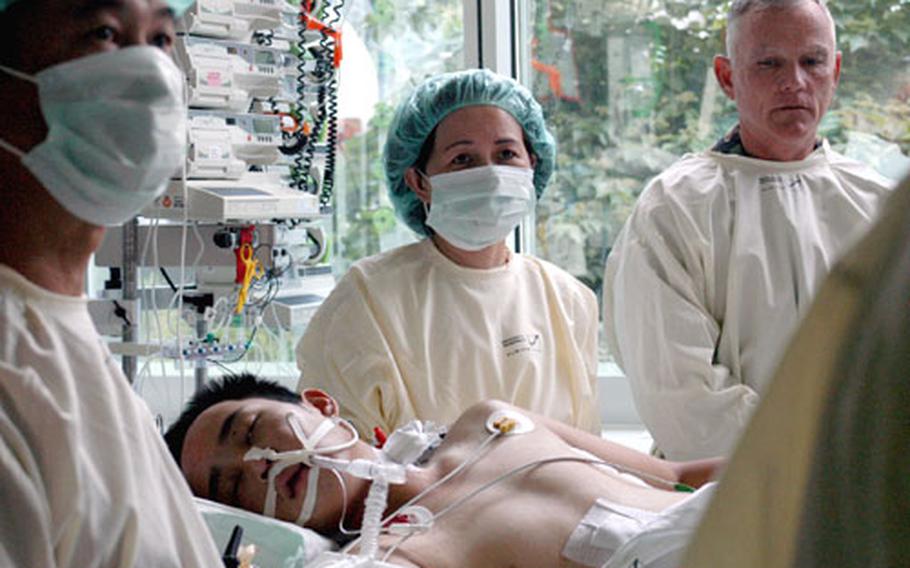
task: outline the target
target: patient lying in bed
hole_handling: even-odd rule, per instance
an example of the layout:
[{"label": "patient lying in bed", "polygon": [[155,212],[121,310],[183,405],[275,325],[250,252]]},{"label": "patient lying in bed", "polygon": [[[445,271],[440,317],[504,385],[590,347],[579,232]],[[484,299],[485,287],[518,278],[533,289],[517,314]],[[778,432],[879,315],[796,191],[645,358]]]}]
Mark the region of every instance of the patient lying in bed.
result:
[{"label": "patient lying in bed", "polygon": [[[471,406],[443,435],[430,428],[413,430],[425,432],[428,442],[414,451],[404,483],[391,483],[384,518],[406,503],[413,506],[386,523],[378,545],[388,561],[401,566],[451,567],[478,566],[675,566],[712,492],[719,461],[671,462],[660,460],[498,401]],[[331,397],[319,390],[304,390],[302,397],[274,383],[246,375],[212,383],[197,395],[165,437],[195,495],[305,525],[325,533],[360,527],[370,482],[347,472],[333,471],[330,465],[359,459],[373,462],[388,454],[354,438],[353,431],[336,419],[337,407]]]}]

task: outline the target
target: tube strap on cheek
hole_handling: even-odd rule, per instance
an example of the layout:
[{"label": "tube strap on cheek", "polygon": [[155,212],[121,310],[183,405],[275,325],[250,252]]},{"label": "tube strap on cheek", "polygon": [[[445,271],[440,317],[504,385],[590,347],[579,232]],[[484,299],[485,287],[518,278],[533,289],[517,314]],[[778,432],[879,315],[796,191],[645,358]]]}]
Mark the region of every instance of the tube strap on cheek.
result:
[{"label": "tube strap on cheek", "polygon": [[275,480],[282,471],[288,467],[295,464],[289,462],[285,462],[272,467],[268,475],[267,495],[263,511],[263,515],[271,518],[275,518],[275,512],[277,497],[277,491],[275,485]]},{"label": "tube strap on cheek", "polygon": [[[296,522],[302,526],[313,514],[317,499],[320,466],[316,464],[314,458],[323,453],[334,453],[350,447],[358,441],[357,431],[348,423],[337,418],[325,418],[316,428],[310,437],[306,435],[301,424],[294,416],[289,414],[286,419],[292,431],[302,445],[302,449],[279,452],[271,448],[253,447],[244,454],[244,461],[257,460],[267,460],[275,463],[268,473],[266,498],[263,510],[263,515],[274,518],[277,504],[277,493],[276,483],[278,475],[290,466],[304,464],[312,469],[308,472],[307,490]],[[338,424],[348,427],[352,435],[351,439],[343,443],[327,447],[319,448],[319,443]]]},{"label": "tube strap on cheek", "polygon": [[308,473],[307,488],[306,495],[296,522],[299,526],[303,526],[312,516],[316,503],[319,473],[321,468],[317,467],[313,467]]},{"label": "tube strap on cheek", "polygon": [[[315,508],[318,488],[318,479],[320,468],[311,464],[311,468],[308,475],[306,495],[296,522],[300,527],[310,519]],[[304,445],[307,450],[314,450],[323,437],[335,426],[335,422],[331,420],[323,420],[314,432],[312,436],[308,437],[303,433],[299,423],[293,420],[289,420],[292,429],[298,437],[303,441]]]},{"label": "tube strap on cheek", "polygon": [[295,421],[290,421],[292,428],[299,438],[303,441],[304,445],[307,450],[314,450],[323,437],[336,425],[332,420],[323,420],[311,436],[308,439],[303,433],[299,424]]},{"label": "tube strap on cheek", "polygon": [[277,502],[277,491],[275,483],[278,475],[288,467],[302,463],[312,467],[308,475],[307,493],[297,521],[301,524],[310,518],[314,509],[317,495],[317,484],[319,468],[313,467],[310,457],[322,439],[336,425],[333,421],[327,419],[321,422],[311,436],[306,435],[298,421],[289,417],[287,421],[292,430],[303,446],[302,450],[283,452],[277,452],[271,448],[252,447],[244,456],[244,460],[264,459],[279,462],[269,470],[266,498],[263,510],[263,515],[274,519]]}]

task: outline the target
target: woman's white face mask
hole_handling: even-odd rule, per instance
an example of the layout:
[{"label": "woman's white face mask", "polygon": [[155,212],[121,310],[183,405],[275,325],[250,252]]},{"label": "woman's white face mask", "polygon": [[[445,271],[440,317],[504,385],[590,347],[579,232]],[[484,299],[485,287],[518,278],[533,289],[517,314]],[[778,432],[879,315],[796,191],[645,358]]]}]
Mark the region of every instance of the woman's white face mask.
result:
[{"label": "woman's white face mask", "polygon": [[536,192],[534,186],[532,169],[509,166],[491,165],[435,175],[427,178],[431,188],[431,202],[425,223],[447,241],[462,250],[477,251],[504,240],[536,206]]},{"label": "woman's white face mask", "polygon": [[0,147],[17,156],[58,202],[73,215],[95,225],[118,225],[132,217],[164,191],[168,181],[177,171],[186,154],[186,106],[184,102],[184,76],[172,59],[157,47],[137,46],[87,56],[52,66],[33,76],[2,66],[0,71],[38,85],[40,106],[48,129],[47,138],[26,153],[0,138]]}]

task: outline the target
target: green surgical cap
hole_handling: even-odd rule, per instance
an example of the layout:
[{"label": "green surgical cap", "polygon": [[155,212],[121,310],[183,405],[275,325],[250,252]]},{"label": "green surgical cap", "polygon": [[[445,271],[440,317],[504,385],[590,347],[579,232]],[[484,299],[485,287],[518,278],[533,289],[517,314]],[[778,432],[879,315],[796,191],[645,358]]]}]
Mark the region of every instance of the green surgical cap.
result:
[{"label": "green surgical cap", "polygon": [[[174,10],[175,14],[179,16],[196,1],[194,0],[167,0],[167,5]],[[6,9],[20,0],[0,0],[0,13]]]},{"label": "green surgical cap", "polygon": [[554,170],[556,150],[554,137],[547,131],[541,107],[528,90],[516,81],[484,69],[441,74],[426,80],[405,98],[397,110],[388,133],[384,151],[384,165],[391,200],[399,217],[413,230],[422,235],[428,235],[425,212],[422,203],[404,181],[405,170],[415,165],[423,145],[435,127],[449,114],[461,108],[478,105],[490,105],[498,107],[510,113],[522,127],[537,161],[534,174],[534,184],[539,199]]}]

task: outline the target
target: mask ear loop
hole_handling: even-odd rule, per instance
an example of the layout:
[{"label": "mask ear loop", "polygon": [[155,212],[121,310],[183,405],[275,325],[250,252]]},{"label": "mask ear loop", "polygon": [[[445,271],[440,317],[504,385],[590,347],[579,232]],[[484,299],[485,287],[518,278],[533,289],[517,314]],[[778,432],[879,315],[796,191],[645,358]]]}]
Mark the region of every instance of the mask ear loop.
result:
[{"label": "mask ear loop", "polygon": [[[427,191],[428,197],[432,197],[432,184],[429,177],[426,174],[426,173],[416,168],[414,169],[420,177],[426,182],[428,187]],[[427,202],[421,199],[421,203],[423,207],[425,215],[425,219],[429,217],[429,206]]]},{"label": "mask ear loop", "polygon": [[0,70],[14,77],[37,85],[38,81],[32,76],[23,72],[0,64]]},{"label": "mask ear loop", "polygon": [[[14,77],[37,85],[38,84],[37,80],[33,77],[20,71],[8,67],[0,64],[0,70]],[[11,144],[0,138],[0,147],[21,160],[25,157],[26,153]]]},{"label": "mask ear loop", "polygon": [[19,149],[0,138],[0,147],[21,160],[25,157],[25,153]]}]

